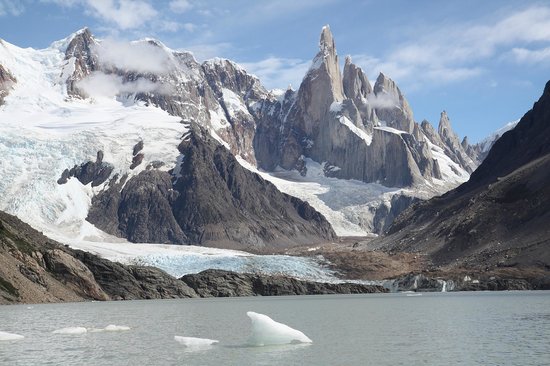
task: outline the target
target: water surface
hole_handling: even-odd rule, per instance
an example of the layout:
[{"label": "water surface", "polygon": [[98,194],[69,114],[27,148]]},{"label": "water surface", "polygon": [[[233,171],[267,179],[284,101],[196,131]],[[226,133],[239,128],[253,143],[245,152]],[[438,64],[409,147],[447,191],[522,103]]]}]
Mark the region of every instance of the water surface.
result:
[{"label": "water surface", "polygon": [[[0,342],[0,365],[315,365],[542,365],[550,363],[550,291],[534,292],[462,293],[436,293],[413,296],[409,294],[381,294],[361,295],[270,297],[219,299],[193,299],[5,306],[0,307],[0,330],[25,335],[24,340]],[[314,342],[310,345],[251,347],[246,346],[250,325],[246,314],[249,310],[265,314],[305,333]],[[131,331],[89,333],[78,335],[51,334],[53,330],[68,327],[102,328],[110,324],[131,326]],[[216,339],[220,341],[219,345],[204,350],[190,350],[173,341],[175,335]]]}]

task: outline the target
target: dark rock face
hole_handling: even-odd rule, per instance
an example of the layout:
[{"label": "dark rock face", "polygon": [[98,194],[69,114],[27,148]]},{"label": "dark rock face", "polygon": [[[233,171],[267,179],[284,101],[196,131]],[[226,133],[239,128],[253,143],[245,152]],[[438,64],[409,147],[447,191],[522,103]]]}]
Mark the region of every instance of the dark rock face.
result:
[{"label": "dark rock face", "polygon": [[93,198],[88,220],[106,232],[137,242],[154,242],[184,244],[198,244],[239,248],[258,249],[267,245],[284,246],[317,242],[334,238],[334,233],[326,219],[305,202],[281,193],[270,183],[242,167],[228,150],[215,141],[205,130],[193,126],[193,131],[180,143],[179,150],[183,157],[181,165],[176,168],[173,176],[166,172],[153,169],[143,171],[126,182],[111,181],[110,187]]},{"label": "dark rock face", "polygon": [[97,44],[90,31],[86,27],[72,39],[67,48],[65,54],[65,58],[67,61],[74,62],[74,70],[71,75],[67,78],[67,92],[70,96],[82,98],[86,97],[86,94],[78,88],[77,83],[84,78],[99,69],[99,61],[93,49]]},{"label": "dark rock face", "polygon": [[522,278],[507,278],[488,274],[464,275],[451,275],[447,277],[433,277],[428,274],[417,274],[411,273],[403,277],[395,279],[392,286],[394,291],[434,292],[438,292],[445,291],[449,292],[460,291],[499,291],[522,290],[535,290],[544,288],[541,284],[542,279],[538,278],[533,279],[531,278],[526,279]]},{"label": "dark rock face", "polygon": [[244,274],[220,270],[207,270],[200,273],[184,276],[180,279],[194,290],[201,297],[228,297],[251,296],[271,296],[341,294],[382,293],[389,291],[381,286],[375,286],[350,283],[342,283],[338,284],[304,281],[282,276],[270,276],[254,274]]},{"label": "dark rock face", "polygon": [[414,205],[396,220],[389,231],[389,236],[376,241],[373,245],[388,248],[395,251],[408,251],[428,253],[436,264],[447,265],[451,263],[476,268],[536,267],[549,268],[550,264],[550,184],[550,97],[550,83],[548,83],[542,96],[532,109],[521,119],[516,128],[506,133],[495,143],[488,156],[467,182],[442,196]]},{"label": "dark rock face", "polygon": [[6,69],[0,64],[0,106],[4,103],[4,99],[9,93],[13,86],[17,81],[13,75]]},{"label": "dark rock face", "polygon": [[118,300],[182,298],[197,297],[196,293],[184,283],[170,276],[163,271],[153,267],[127,266],[112,262],[83,251],[74,251],[74,256],[89,268],[97,282],[109,295],[111,300]]},{"label": "dark rock face", "polygon": [[74,250],[50,240],[15,217],[0,211],[0,304],[21,302],[27,303],[94,300],[119,300],[197,297],[196,293],[181,281],[156,268],[123,265],[106,260],[90,253]]},{"label": "dark rock face", "polygon": [[68,179],[72,177],[76,178],[84,185],[91,183],[92,187],[99,186],[108,180],[113,170],[113,165],[103,162],[103,152],[98,150],[96,161],[94,162],[90,161],[78,166],[75,165],[73,168],[64,170],[57,182],[59,184],[63,184],[67,183]]}]

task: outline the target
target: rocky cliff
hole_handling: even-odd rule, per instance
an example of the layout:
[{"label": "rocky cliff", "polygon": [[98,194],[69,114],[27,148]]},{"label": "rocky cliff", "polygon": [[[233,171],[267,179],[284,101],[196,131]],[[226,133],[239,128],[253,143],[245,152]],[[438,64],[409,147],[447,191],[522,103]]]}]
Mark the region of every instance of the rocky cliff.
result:
[{"label": "rocky cliff", "polygon": [[345,294],[382,293],[389,292],[386,288],[376,285],[368,285],[353,283],[326,283],[306,281],[299,280],[283,276],[269,276],[258,274],[244,274],[220,270],[207,270],[196,274],[183,276],[181,280],[190,287],[193,288],[200,297],[227,297],[250,296],[279,296],[302,295]]},{"label": "rocky cliff", "polygon": [[377,241],[372,245],[396,251],[409,251],[427,253],[436,264],[492,269],[499,267],[525,268],[530,267],[548,269],[550,265],[550,230],[548,226],[550,219],[550,126],[550,81],[546,86],[543,94],[530,111],[526,113],[514,129],[506,133],[494,143],[486,159],[472,175],[469,181],[444,195],[412,206],[394,222],[387,237]]},{"label": "rocky cliff", "polygon": [[272,184],[242,167],[228,150],[209,135],[207,131],[193,125],[179,146],[181,158],[177,167],[169,172],[151,167],[130,178],[113,176],[106,188],[93,198],[88,220],[104,231],[137,242],[194,244],[255,250],[260,250],[266,246],[273,247],[287,246],[318,242],[333,239],[335,235],[329,223],[307,203],[278,191]]}]

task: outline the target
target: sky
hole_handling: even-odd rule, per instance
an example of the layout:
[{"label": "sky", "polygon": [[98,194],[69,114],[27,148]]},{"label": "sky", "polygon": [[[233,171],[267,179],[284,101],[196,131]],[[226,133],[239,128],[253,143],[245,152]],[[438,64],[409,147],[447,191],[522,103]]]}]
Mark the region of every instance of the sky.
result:
[{"label": "sky", "polygon": [[397,82],[412,107],[417,122],[426,119],[436,126],[442,109],[447,111],[454,129],[462,137],[467,135],[471,142],[479,141],[506,123],[520,118],[540,96],[545,84],[550,78],[550,1],[462,0],[458,1],[398,0],[379,1],[373,0],[159,0],[0,0],[0,38],[22,47],[45,48],[50,44],[86,26],[97,38],[123,41],[151,37],[159,39],[170,48],[191,51],[199,61],[214,57],[224,57],[235,61],[260,78],[267,88],[286,88],[290,83],[296,90],[318,49],[319,35],[323,26],[329,23],[342,64],[345,55],[351,55],[353,62],[362,67],[372,83],[381,71]]}]

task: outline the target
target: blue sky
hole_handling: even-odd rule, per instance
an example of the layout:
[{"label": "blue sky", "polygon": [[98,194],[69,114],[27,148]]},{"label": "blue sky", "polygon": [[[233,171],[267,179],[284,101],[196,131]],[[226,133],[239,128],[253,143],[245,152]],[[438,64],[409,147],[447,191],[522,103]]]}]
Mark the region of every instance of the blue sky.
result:
[{"label": "blue sky", "polygon": [[288,0],[269,1],[257,0],[211,1],[188,0],[0,0],[0,38],[23,47],[43,48],[87,25],[96,36],[130,40],[148,36],[158,38],[171,48],[191,50],[199,60],[217,56],[229,58],[238,62],[261,79],[268,88],[284,88],[291,83],[296,89],[316,51],[322,25],[330,24],[341,60],[348,54],[374,81],[380,70],[394,79],[409,100],[417,122],[426,119],[437,125],[441,110],[447,110],[454,128],[460,136],[468,135],[471,141],[477,141],[508,122],[521,117],[539,97],[550,74],[550,1],[463,0],[459,1],[390,0],[386,1]]}]

